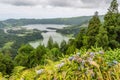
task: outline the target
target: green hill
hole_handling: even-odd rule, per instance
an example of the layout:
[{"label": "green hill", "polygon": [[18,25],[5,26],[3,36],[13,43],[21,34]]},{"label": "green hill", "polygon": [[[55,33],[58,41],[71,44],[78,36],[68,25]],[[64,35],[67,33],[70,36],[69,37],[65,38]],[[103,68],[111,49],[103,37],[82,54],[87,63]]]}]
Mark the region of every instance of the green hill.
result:
[{"label": "green hill", "polygon": [[[58,24],[73,25],[80,25],[85,23],[89,23],[88,22],[92,16],[83,16],[81,17],[64,18],[55,18],[51,19],[53,18],[49,19],[10,19],[3,21],[0,22],[0,27],[7,27],[10,26],[8,27],[21,26],[33,24]],[[103,16],[100,16],[101,20],[103,20]]]}]

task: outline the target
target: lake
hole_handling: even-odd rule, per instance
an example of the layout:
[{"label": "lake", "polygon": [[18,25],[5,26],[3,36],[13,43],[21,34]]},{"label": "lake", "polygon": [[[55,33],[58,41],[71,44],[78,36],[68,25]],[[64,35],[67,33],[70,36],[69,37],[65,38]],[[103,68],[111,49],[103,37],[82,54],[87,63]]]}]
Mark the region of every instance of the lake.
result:
[{"label": "lake", "polygon": [[49,24],[36,24],[38,25],[33,25],[21,26],[27,29],[37,29],[43,31],[48,31],[46,33],[42,33],[43,39],[44,37],[43,41],[39,41],[41,40],[32,42],[29,43],[35,48],[40,44],[44,44],[46,47],[49,37],[51,36],[52,37],[54,42],[56,41],[59,45],[63,40],[67,41],[71,38],[70,37],[62,35],[59,33],[57,33],[55,29],[49,29],[52,28],[61,29],[65,27],[68,27],[68,25],[63,25]]}]

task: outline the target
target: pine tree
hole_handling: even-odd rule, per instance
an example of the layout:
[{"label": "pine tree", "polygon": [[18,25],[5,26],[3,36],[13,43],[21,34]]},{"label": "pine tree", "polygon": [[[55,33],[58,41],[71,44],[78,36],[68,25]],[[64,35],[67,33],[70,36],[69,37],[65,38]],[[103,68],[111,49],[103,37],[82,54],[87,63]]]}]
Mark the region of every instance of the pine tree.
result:
[{"label": "pine tree", "polygon": [[112,1],[107,13],[104,18],[104,23],[107,28],[109,28],[111,26],[117,26],[118,22],[118,16],[119,12],[118,9],[118,5],[117,0],[114,0]]},{"label": "pine tree", "polygon": [[111,3],[111,4],[108,10],[110,11],[108,12],[114,13],[118,13],[119,12],[118,9],[118,5],[117,0],[113,0]]},{"label": "pine tree", "polygon": [[112,1],[107,13],[104,18],[104,26],[106,29],[108,34],[106,35],[108,35],[109,45],[111,48],[115,48],[120,46],[118,45],[120,42],[119,37],[120,39],[120,15],[118,9],[118,5],[117,0],[114,0]]},{"label": "pine tree", "polygon": [[67,41],[63,40],[60,45],[60,51],[65,54],[68,47],[66,42]]},{"label": "pine tree", "polygon": [[59,44],[56,42],[53,43],[53,48],[58,48],[59,50]]},{"label": "pine tree", "polygon": [[96,39],[95,41],[95,37],[99,32],[99,28],[101,25],[100,18],[99,20],[98,12],[95,12],[95,14],[89,22],[87,33],[88,38],[89,36],[88,41],[88,46],[90,47],[95,45]]},{"label": "pine tree", "polygon": [[96,44],[95,42],[96,47],[101,47],[105,49],[109,48],[108,47],[108,43],[109,44],[107,32],[103,26],[101,26],[99,30],[99,34],[97,35],[95,39],[96,39]]},{"label": "pine tree", "polygon": [[84,38],[84,37],[86,34],[86,33],[85,29],[81,29],[75,40],[75,46],[79,49],[83,46],[85,42],[83,44],[83,41],[85,41]]},{"label": "pine tree", "polygon": [[47,45],[47,48],[52,49],[53,47],[53,39],[50,35]]}]

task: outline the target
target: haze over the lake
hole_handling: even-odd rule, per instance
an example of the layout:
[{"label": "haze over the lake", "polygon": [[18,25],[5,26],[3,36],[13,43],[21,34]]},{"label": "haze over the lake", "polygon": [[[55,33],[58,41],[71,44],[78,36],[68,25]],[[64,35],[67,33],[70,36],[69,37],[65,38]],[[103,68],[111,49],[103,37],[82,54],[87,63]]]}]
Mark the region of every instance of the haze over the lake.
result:
[{"label": "haze over the lake", "polygon": [[[95,11],[98,11],[100,15],[101,15],[105,14],[108,8],[111,1],[112,0],[0,0],[0,20],[2,20],[12,18],[38,18],[36,19],[41,18],[39,19],[44,18],[50,18],[67,17],[84,16],[93,15]],[[118,1],[120,5],[120,0],[118,0]],[[120,7],[119,8],[120,10]]]}]

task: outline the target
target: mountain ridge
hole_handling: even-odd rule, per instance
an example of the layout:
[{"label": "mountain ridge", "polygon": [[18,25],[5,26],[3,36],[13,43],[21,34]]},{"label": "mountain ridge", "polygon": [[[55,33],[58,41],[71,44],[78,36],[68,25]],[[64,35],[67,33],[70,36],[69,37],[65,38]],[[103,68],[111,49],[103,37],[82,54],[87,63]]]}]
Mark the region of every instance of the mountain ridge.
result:
[{"label": "mountain ridge", "polygon": [[[91,18],[93,16],[78,16],[78,17],[64,18],[55,18],[41,19],[28,19],[24,18],[18,19],[9,19],[1,21],[0,22],[0,28],[7,27],[23,26],[27,25],[36,24],[58,24],[73,25],[80,25],[85,23],[89,23],[88,22]],[[104,16],[102,15],[101,15],[99,16],[102,21]]]}]

